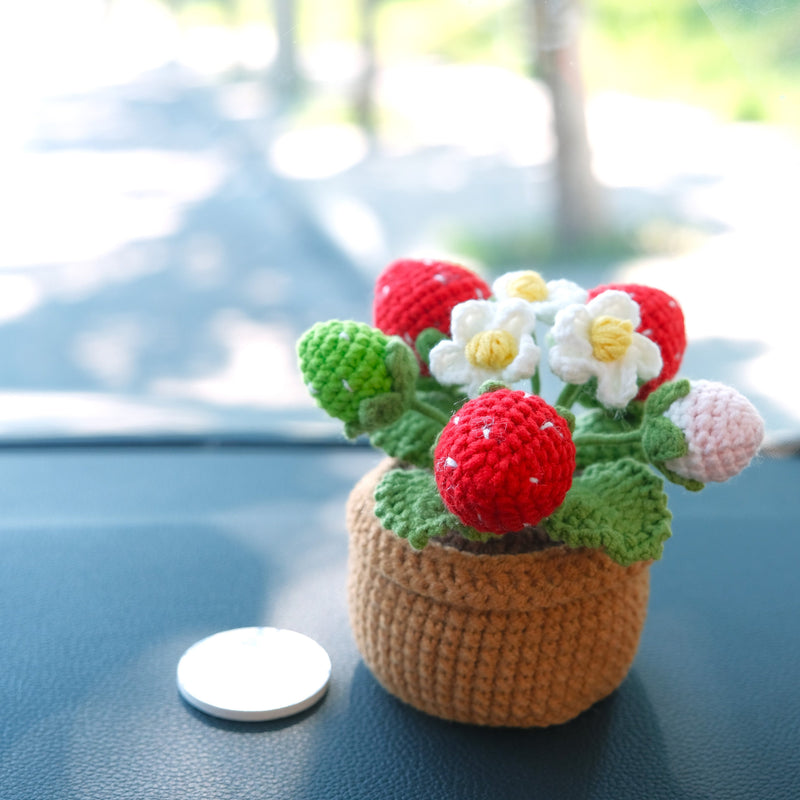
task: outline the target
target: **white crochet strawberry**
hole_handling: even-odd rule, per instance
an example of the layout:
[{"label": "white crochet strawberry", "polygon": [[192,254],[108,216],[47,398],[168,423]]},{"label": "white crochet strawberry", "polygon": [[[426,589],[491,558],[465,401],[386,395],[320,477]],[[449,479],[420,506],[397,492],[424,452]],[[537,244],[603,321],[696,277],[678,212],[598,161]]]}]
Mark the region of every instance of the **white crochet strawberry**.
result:
[{"label": "white crochet strawberry", "polygon": [[687,448],[686,454],[665,462],[666,468],[684,477],[701,482],[723,482],[735,476],[748,466],[762,442],[764,435],[764,422],[751,402],[736,390],[723,384],[706,380],[689,381],[690,387],[688,394],[672,403],[662,415],[683,432]]}]

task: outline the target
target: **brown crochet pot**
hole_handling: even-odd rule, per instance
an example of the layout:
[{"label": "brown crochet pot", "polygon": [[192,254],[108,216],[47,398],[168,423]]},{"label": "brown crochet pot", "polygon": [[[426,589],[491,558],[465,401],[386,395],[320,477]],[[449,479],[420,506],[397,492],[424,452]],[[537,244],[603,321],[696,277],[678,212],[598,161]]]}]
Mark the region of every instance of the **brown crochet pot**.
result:
[{"label": "brown crochet pot", "polygon": [[517,553],[472,552],[435,539],[422,551],[414,551],[405,540],[384,529],[375,516],[373,493],[379,478],[396,463],[388,459],[361,479],[348,498],[347,515],[350,543],[348,588],[350,617],[356,642],[367,666],[390,693],[421,711],[449,720],[491,726],[547,726],[568,721],[610,693],[624,680],[635,655],[646,614],[649,586],[649,564],[639,563],[624,569],[599,551],[552,545]]}]

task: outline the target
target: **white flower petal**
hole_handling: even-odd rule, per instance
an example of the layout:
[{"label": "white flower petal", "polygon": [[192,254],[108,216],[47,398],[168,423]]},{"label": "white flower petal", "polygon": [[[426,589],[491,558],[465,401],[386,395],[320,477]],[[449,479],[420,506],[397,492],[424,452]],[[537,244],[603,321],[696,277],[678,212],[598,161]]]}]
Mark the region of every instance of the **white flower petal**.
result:
[{"label": "white flower petal", "polygon": [[554,374],[566,383],[575,384],[584,384],[596,373],[596,364],[595,359],[582,357],[567,353],[562,353],[560,346],[554,346],[549,351],[548,355],[550,367]]},{"label": "white flower petal", "polygon": [[571,353],[581,358],[590,357],[592,349],[589,339],[589,335],[592,319],[586,306],[574,304],[562,309],[556,316],[554,325],[551,330],[550,339],[559,348],[563,355],[567,355]]},{"label": "white flower petal", "polygon": [[635,333],[631,344],[625,357],[636,362],[638,376],[646,381],[656,377],[660,374],[663,364],[660,350],[654,342],[643,335]]},{"label": "white flower petal", "polygon": [[[624,408],[638,393],[637,377],[648,380],[657,376],[662,368],[660,351],[655,343],[638,333],[633,332],[631,343],[620,357],[608,362],[595,357],[591,330],[596,319],[605,315],[630,322],[635,329],[640,323],[639,307],[627,293],[611,289],[600,294],[585,305],[568,305],[557,313],[549,337],[552,344],[549,354],[550,365],[553,372],[568,384],[583,384],[595,375],[598,381],[597,398],[604,405],[611,408]],[[569,287],[562,287],[566,293]]]},{"label": "white flower petal", "polygon": [[548,294],[548,300],[533,304],[538,318],[549,324],[553,323],[556,315],[560,310],[572,304],[585,304],[589,293],[576,283],[563,279],[547,282]]},{"label": "white flower petal", "polygon": [[637,377],[635,364],[630,364],[622,360],[604,364],[604,369],[598,371],[598,378],[597,399],[604,405],[611,408],[624,408],[638,393]]},{"label": "white flower petal", "polygon": [[491,327],[508,331],[516,338],[532,332],[535,328],[536,316],[531,304],[521,299],[510,299],[496,304],[496,310]]},{"label": "white flower petal", "polygon": [[[536,323],[536,315],[532,305],[521,298],[499,301],[484,301],[470,300],[455,307],[451,317],[451,327],[453,338],[439,343],[430,351],[430,371],[440,383],[459,386],[471,396],[476,396],[481,385],[488,380],[498,380],[508,383],[530,378],[537,368],[541,358],[541,352],[533,337]],[[474,336],[491,331],[505,331],[513,340],[513,350],[507,351],[514,356],[507,366],[490,367],[473,364],[467,356],[468,345]],[[584,307],[576,306],[576,312],[586,313]]]},{"label": "white flower petal", "polygon": [[453,341],[464,344],[477,333],[485,329],[487,324],[493,318],[496,304],[487,300],[469,300],[455,306],[451,313],[451,333]]},{"label": "white flower petal", "polygon": [[501,379],[506,382],[514,382],[523,379],[530,378],[535,372],[540,360],[540,349],[530,337],[523,337],[520,342],[520,349],[517,356],[501,374]]},{"label": "white flower petal", "polygon": [[513,281],[519,277],[527,274],[530,270],[517,270],[502,274],[492,283],[492,292],[499,300],[508,299],[508,285]]},{"label": "white flower petal", "polygon": [[462,391],[466,394],[469,399],[473,399],[479,396],[481,387],[485,381],[489,380],[495,377],[494,375],[482,376],[476,373],[470,382],[462,387]]},{"label": "white flower petal", "polygon": [[430,352],[430,370],[434,377],[441,383],[445,385],[461,385],[469,381],[473,369],[466,358],[463,346],[448,340],[444,340],[438,343]]},{"label": "white flower petal", "polygon": [[565,305],[574,303],[584,304],[588,297],[588,292],[578,284],[565,279],[559,279],[547,282],[549,297],[556,301]]},{"label": "white flower petal", "polygon": [[592,354],[592,347],[589,341],[589,328],[591,320],[586,307],[581,305],[571,305],[560,311],[556,316],[554,325],[550,333],[551,346],[548,355],[551,370],[566,383],[579,384],[585,383],[595,372],[595,364]]},{"label": "white flower petal", "polygon": [[606,290],[588,302],[586,307],[593,318],[605,315],[631,321],[635,330],[640,325],[640,316],[638,304],[626,293],[618,290]]}]

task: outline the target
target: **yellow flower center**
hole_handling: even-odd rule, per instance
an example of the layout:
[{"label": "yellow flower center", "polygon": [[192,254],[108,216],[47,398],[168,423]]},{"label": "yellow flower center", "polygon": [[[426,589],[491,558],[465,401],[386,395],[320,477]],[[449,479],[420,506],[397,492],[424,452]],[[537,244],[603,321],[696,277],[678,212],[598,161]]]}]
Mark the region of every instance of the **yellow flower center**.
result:
[{"label": "yellow flower center", "polygon": [[603,315],[596,318],[592,324],[589,337],[594,357],[601,362],[611,362],[623,358],[633,340],[633,323],[629,320],[623,320],[607,315]]},{"label": "yellow flower center", "polygon": [[501,370],[510,364],[518,354],[517,344],[514,337],[507,331],[498,329],[481,332],[473,336],[466,345],[465,352],[466,358],[472,366],[492,370]]},{"label": "yellow flower center", "polygon": [[538,302],[547,299],[549,293],[544,279],[535,271],[526,271],[521,274],[510,281],[507,286],[507,294],[511,297],[516,297],[521,298],[529,302]]}]

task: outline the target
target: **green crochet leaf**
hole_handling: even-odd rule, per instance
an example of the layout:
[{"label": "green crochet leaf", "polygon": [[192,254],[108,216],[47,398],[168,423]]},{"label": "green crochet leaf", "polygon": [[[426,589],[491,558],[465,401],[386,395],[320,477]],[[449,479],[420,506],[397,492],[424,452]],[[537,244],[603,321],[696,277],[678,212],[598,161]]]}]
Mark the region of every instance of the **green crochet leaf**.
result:
[{"label": "green crochet leaf", "polygon": [[409,470],[395,469],[385,474],[375,489],[375,512],[383,527],[408,541],[415,550],[424,548],[429,540],[454,531],[468,538],[483,541],[493,538],[494,534],[484,534],[463,525],[458,518],[446,509],[437,489],[433,473],[426,470],[414,469]]},{"label": "green crochet leaf", "polygon": [[688,445],[685,437],[681,429],[664,416],[647,419],[642,432],[642,447],[647,458],[652,463],[657,463],[681,457],[688,453]]},{"label": "green crochet leaf", "polygon": [[407,410],[399,420],[371,435],[370,440],[372,445],[384,451],[390,456],[426,469],[432,469],[433,465],[432,449],[442,428],[438,423],[414,410]]},{"label": "green crochet leaf", "polygon": [[555,410],[567,423],[570,433],[574,433],[576,428],[576,423],[577,419],[575,414],[569,409],[563,406],[556,405]]},{"label": "green crochet leaf", "polygon": [[366,398],[361,401],[358,408],[358,421],[345,423],[345,434],[350,438],[354,438],[363,433],[378,430],[395,421],[401,417],[407,408],[408,402],[407,398],[397,392],[390,392],[371,398]]},{"label": "green crochet leaf", "polygon": [[[371,444],[391,456],[398,459],[426,469],[432,469],[433,465],[432,450],[443,426],[431,417],[412,408],[404,412],[400,419],[372,433],[370,437]],[[417,383],[417,397],[424,403],[431,406],[449,417],[467,400],[446,387],[442,387],[433,378],[418,378]]]},{"label": "green crochet leaf", "polygon": [[426,366],[429,366],[430,352],[439,342],[449,337],[436,328],[431,327],[423,330],[418,334],[415,343],[415,349],[421,360]]},{"label": "green crochet leaf", "polygon": [[682,380],[670,381],[665,383],[648,396],[645,405],[645,413],[647,417],[654,417],[662,415],[674,402],[688,395],[691,389],[691,385],[689,379],[680,379]]},{"label": "green crochet leaf", "polygon": [[[578,469],[584,469],[594,463],[614,461],[627,457],[642,461],[647,461],[640,442],[635,440],[620,440],[620,434],[627,434],[639,428],[642,420],[643,404],[638,402],[632,402],[624,412],[611,412],[602,408],[597,408],[582,414],[576,418],[573,440],[576,446],[576,465]],[[589,434],[593,437],[590,442],[584,441]]]},{"label": "green crochet leaf", "polygon": [[543,523],[551,539],[564,542],[571,547],[585,547],[602,548],[610,558],[623,566],[628,566],[638,561],[659,559],[663,551],[663,544],[671,535],[671,518],[663,488],[663,481],[645,465],[629,458],[620,461],[596,464],[588,468],[574,479],[572,487],[559,509]]},{"label": "green crochet leaf", "polygon": [[682,486],[688,490],[696,492],[705,488],[705,484],[694,479],[683,476],[667,468],[665,464],[661,463],[654,463],[653,466],[661,472],[668,480],[674,484]]},{"label": "green crochet leaf", "polygon": [[652,464],[670,481],[691,491],[700,491],[705,487],[702,482],[682,476],[666,467],[665,462],[682,457],[688,453],[689,449],[684,433],[680,428],[663,415],[674,402],[688,395],[691,390],[690,380],[684,379],[665,383],[649,396],[646,402],[644,418],[642,425],[642,446],[645,457]]},{"label": "green crochet leaf", "polygon": [[425,382],[421,378],[417,383],[417,397],[421,400],[451,417],[467,400],[467,396],[452,387],[444,387],[435,382]]},{"label": "green crochet leaf", "polygon": [[385,361],[386,369],[392,380],[393,389],[401,395],[406,401],[406,408],[416,389],[416,383],[419,372],[418,362],[411,348],[401,339],[397,337],[392,337],[387,344]]}]

